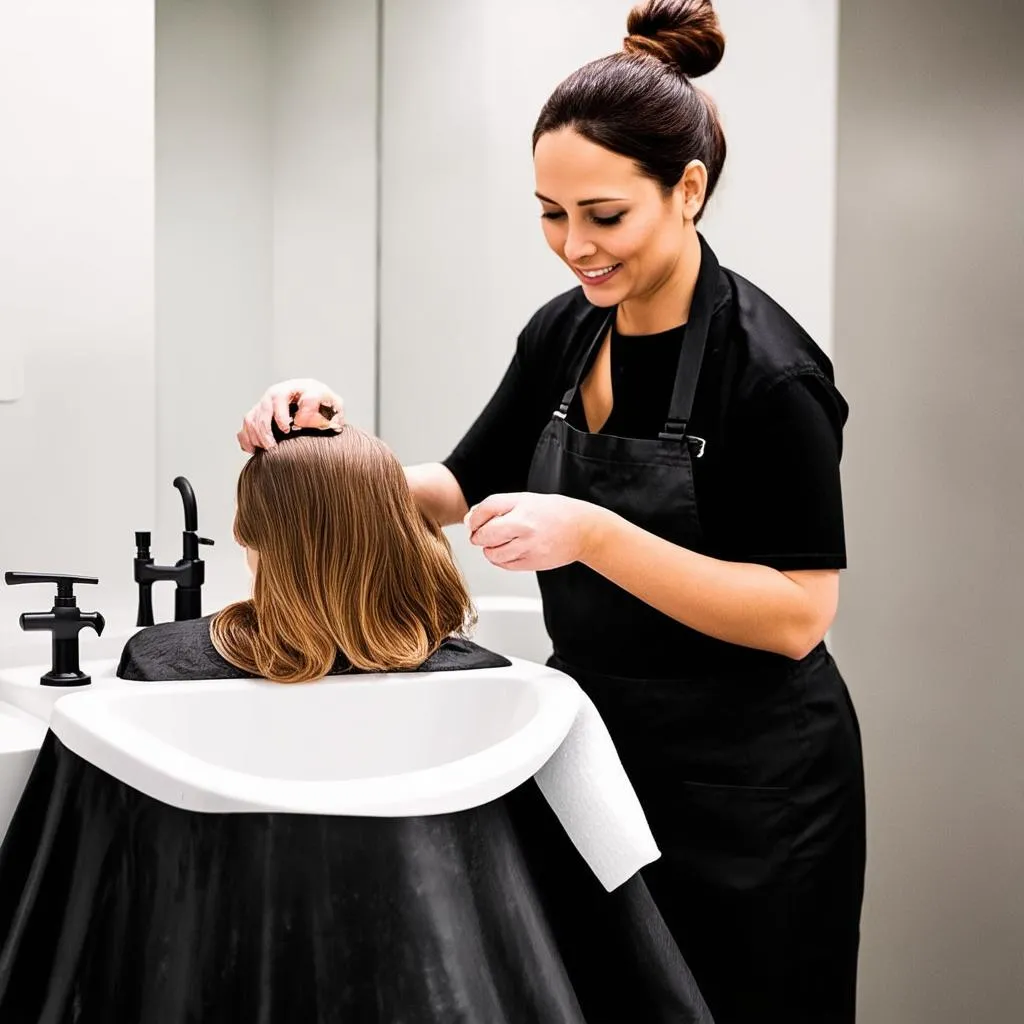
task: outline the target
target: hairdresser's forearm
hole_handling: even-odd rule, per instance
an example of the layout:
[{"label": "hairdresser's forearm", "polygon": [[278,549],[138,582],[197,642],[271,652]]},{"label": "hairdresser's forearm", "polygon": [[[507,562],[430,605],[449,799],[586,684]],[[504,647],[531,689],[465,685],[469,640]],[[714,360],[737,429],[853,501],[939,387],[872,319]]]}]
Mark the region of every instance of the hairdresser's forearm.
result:
[{"label": "hairdresser's forearm", "polygon": [[468,507],[459,484],[454,475],[442,463],[428,463],[404,467],[406,477],[415,500],[420,509],[443,526],[449,526],[461,522],[468,511]]},{"label": "hairdresser's forearm", "polygon": [[592,506],[586,545],[581,562],[664,614],[700,632],[731,643],[781,654],[796,660],[802,659],[823,639],[834,618],[838,603],[838,569],[778,570],[763,565],[722,560],[687,549],[648,532],[610,511]]}]

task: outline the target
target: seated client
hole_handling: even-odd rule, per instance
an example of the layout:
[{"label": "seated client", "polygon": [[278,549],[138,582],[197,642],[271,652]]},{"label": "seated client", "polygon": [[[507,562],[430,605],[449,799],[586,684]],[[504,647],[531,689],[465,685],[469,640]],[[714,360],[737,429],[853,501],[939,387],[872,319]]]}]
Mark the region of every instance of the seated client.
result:
[{"label": "seated client", "polygon": [[470,642],[465,636],[476,620],[468,592],[441,527],[423,515],[414,503],[400,462],[381,440],[348,424],[340,431],[299,431],[283,436],[280,444],[252,456],[239,475],[234,533],[253,572],[252,596],[205,618],[156,625],[133,635],[124,649],[117,675],[134,681],[261,677],[281,683],[302,682],[348,672],[427,671],[507,666],[510,662]]}]

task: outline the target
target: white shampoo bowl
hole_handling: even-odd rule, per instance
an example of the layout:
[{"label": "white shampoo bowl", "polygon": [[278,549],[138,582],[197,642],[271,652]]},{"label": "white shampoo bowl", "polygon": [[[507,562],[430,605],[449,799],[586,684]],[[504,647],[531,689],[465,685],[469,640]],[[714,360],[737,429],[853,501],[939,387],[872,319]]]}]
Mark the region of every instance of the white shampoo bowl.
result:
[{"label": "white shampoo bowl", "polygon": [[53,705],[50,727],[65,746],[98,768],[165,804],[202,812],[271,811],[335,815],[406,816],[457,812],[497,799],[532,777],[557,750],[572,726],[581,705],[581,692],[574,680],[554,670],[516,659],[511,667],[466,671],[334,677],[312,683],[286,685],[257,680],[201,681],[110,685],[64,696]]}]

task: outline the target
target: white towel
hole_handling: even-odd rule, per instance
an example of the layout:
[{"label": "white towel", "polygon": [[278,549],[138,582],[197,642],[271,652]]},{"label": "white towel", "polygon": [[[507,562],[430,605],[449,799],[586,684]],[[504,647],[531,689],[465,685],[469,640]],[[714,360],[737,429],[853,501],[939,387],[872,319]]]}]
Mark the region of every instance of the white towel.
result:
[{"label": "white towel", "polygon": [[607,729],[592,701],[581,690],[581,706],[574,723],[561,745],[535,776],[540,789],[578,850],[607,891],[612,891],[631,877],[642,867],[659,858],[660,854],[640,803],[622,765]]}]

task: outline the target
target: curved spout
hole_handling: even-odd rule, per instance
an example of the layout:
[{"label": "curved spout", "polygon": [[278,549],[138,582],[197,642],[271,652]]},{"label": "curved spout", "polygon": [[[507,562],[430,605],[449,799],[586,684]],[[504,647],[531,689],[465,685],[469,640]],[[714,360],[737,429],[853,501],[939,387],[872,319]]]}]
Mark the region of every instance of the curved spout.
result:
[{"label": "curved spout", "polygon": [[83,612],[80,617],[80,621],[83,627],[89,627],[93,628],[98,636],[101,636],[105,627],[105,620],[103,616],[100,612]]},{"label": "curved spout", "polygon": [[197,504],[194,491],[189,481],[182,475],[173,480],[173,486],[177,488],[181,494],[184,510],[186,531],[194,531],[198,530],[197,521]]}]

